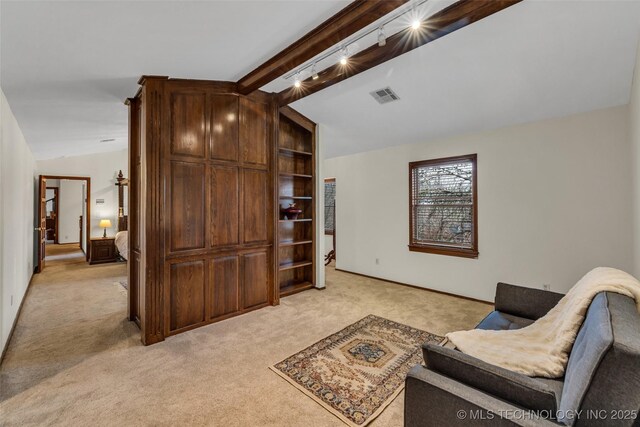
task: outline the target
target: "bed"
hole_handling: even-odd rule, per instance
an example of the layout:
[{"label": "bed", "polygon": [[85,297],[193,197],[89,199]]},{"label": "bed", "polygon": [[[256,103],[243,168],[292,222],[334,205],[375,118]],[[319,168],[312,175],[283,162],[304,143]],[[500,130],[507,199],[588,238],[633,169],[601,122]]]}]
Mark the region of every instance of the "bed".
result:
[{"label": "bed", "polygon": [[128,215],[125,214],[124,197],[124,189],[128,186],[129,180],[124,177],[122,171],[120,170],[116,179],[116,185],[118,188],[118,211],[117,232],[115,238],[115,244],[118,256],[125,260],[128,260],[129,249],[128,240]]}]

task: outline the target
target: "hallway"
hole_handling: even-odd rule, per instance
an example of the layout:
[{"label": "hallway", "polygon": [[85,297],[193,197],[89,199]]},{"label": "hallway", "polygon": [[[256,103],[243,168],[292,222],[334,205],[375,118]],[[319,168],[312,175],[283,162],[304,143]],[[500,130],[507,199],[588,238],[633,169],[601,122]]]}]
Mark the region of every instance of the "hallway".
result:
[{"label": "hallway", "polygon": [[0,370],[0,402],[4,403],[7,399],[43,385],[50,379],[94,355],[133,345],[139,345],[138,327],[126,320],[127,292],[118,282],[126,280],[126,267],[124,263],[90,266],[86,263],[83,252],[75,245],[47,245],[48,255],[44,272],[35,275],[25,299],[21,314]]},{"label": "hallway", "polygon": [[47,244],[45,250],[45,268],[53,266],[73,264],[86,262],[86,258],[85,254],[79,247],[78,243],[70,243],[68,244]]}]

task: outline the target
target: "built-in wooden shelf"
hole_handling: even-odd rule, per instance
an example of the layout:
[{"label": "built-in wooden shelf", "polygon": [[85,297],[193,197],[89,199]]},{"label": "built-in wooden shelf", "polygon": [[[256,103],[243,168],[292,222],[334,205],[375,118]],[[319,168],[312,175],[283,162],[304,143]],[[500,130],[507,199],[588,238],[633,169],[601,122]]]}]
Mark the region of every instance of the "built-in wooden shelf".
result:
[{"label": "built-in wooden shelf", "polygon": [[282,247],[286,247],[298,245],[309,244],[313,243],[313,240],[303,240],[299,241],[284,241],[280,242],[279,246]]},{"label": "built-in wooden shelf", "polygon": [[283,297],[291,295],[314,287],[312,283],[307,281],[303,281],[301,282],[292,284],[288,286],[280,288],[280,296]]},{"label": "built-in wooden shelf", "polygon": [[298,178],[305,178],[310,179],[314,177],[311,175],[304,174],[286,173],[282,173],[281,171],[280,175],[282,176]]},{"label": "built-in wooden shelf", "polygon": [[303,151],[286,148],[279,148],[279,150],[280,152],[294,155],[311,156],[312,156],[312,153],[310,152]]},{"label": "built-in wooden shelf", "polygon": [[[275,222],[277,236],[276,249],[274,253],[278,267],[275,275],[280,297],[291,295],[314,287],[317,266],[315,240],[317,238],[314,226],[316,189],[314,180],[316,176],[315,157],[315,124],[287,107],[281,107],[279,113],[277,155],[276,168],[279,214]],[[293,202],[301,211],[297,219],[285,219],[282,209]]]},{"label": "built-in wooden shelf", "polygon": [[279,266],[279,270],[282,271],[299,268],[311,265],[314,263],[310,260],[306,260],[304,261],[295,262],[291,263],[283,264]]},{"label": "built-in wooden shelf", "polygon": [[312,197],[310,196],[282,196],[282,195],[278,197],[281,199],[285,199],[302,200],[312,200]]}]

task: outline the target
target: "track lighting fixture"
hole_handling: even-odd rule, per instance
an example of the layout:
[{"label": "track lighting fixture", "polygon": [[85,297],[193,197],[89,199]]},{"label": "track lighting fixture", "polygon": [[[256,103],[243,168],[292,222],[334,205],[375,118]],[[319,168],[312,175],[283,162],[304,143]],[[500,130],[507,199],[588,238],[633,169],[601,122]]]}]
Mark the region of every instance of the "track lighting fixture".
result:
[{"label": "track lighting fixture", "polygon": [[348,53],[346,48],[343,48],[341,52],[340,63],[340,64],[344,66],[345,65],[348,63]]},{"label": "track lighting fixture", "polygon": [[421,27],[422,23],[420,17],[417,12],[416,9],[416,4],[415,1],[411,8],[411,19],[412,17],[411,27],[413,30],[417,30]]},{"label": "track lighting fixture", "polygon": [[[387,29],[392,28],[390,36],[395,37],[400,27],[408,28],[416,32],[422,31],[428,21],[423,12],[419,13],[417,9],[429,0],[407,0],[407,6],[399,9],[391,16],[378,23],[376,27],[371,27],[365,32],[344,40],[321,55],[312,59],[313,62],[302,64],[296,69],[292,70],[282,78],[289,82],[294,79],[293,87],[301,89],[303,80],[319,80],[318,66],[321,71],[329,67],[338,65],[344,67],[350,63],[350,49],[354,50],[351,55],[356,55],[360,41],[364,39],[368,43],[372,43],[377,33],[377,46],[382,47],[387,45]],[[401,26],[389,24],[402,22]],[[335,61],[337,56],[337,65]]]},{"label": "track lighting fixture", "polygon": [[386,37],[383,26],[381,26],[378,31],[378,46],[381,47],[385,46],[386,44]]}]

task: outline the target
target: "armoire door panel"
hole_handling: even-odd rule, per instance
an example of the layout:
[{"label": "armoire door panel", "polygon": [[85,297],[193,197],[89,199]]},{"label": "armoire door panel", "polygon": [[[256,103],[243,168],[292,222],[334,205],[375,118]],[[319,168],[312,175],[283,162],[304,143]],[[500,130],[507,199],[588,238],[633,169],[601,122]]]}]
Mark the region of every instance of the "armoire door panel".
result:
[{"label": "armoire door panel", "polygon": [[170,238],[170,248],[172,252],[184,250],[205,248],[205,212],[204,208],[206,191],[205,186],[205,168],[204,164],[172,161],[170,175],[171,195],[169,200],[171,216],[169,220]]},{"label": "armoire door panel", "polygon": [[268,179],[269,177],[266,171],[250,169],[243,169],[243,176],[242,193],[243,197],[242,210],[244,216],[243,227],[243,243],[262,242],[268,240],[268,215],[269,209]]},{"label": "armoire door panel", "polygon": [[238,97],[233,95],[212,95],[210,99],[211,123],[211,158],[217,160],[238,161],[239,142],[238,140],[239,104]]},{"label": "armoire door panel", "polygon": [[204,297],[205,275],[205,262],[202,260],[174,264],[170,265],[170,330],[172,331],[200,323],[204,321],[204,310],[205,306]]},{"label": "armoire door panel", "polygon": [[239,311],[239,258],[235,255],[221,257],[211,260],[210,288],[209,292],[210,298],[210,318],[214,318]]},{"label": "armoire door panel", "polygon": [[268,160],[268,156],[267,145],[268,147],[267,105],[259,102],[256,102],[246,98],[240,98],[240,141],[241,161],[245,163],[267,166]]},{"label": "armoire door panel", "polygon": [[219,246],[238,245],[239,241],[239,173],[237,167],[225,166],[213,166],[211,170],[211,210],[212,214],[211,223],[211,243],[212,247]]},{"label": "armoire door panel", "polygon": [[203,93],[174,93],[171,97],[171,154],[190,156],[200,158],[205,158],[206,136],[206,117],[205,113],[206,95]]},{"label": "armoire door panel", "polygon": [[268,265],[268,254],[266,250],[242,255],[242,282],[241,286],[243,298],[243,308],[248,308],[268,302],[268,280],[269,276]]}]

